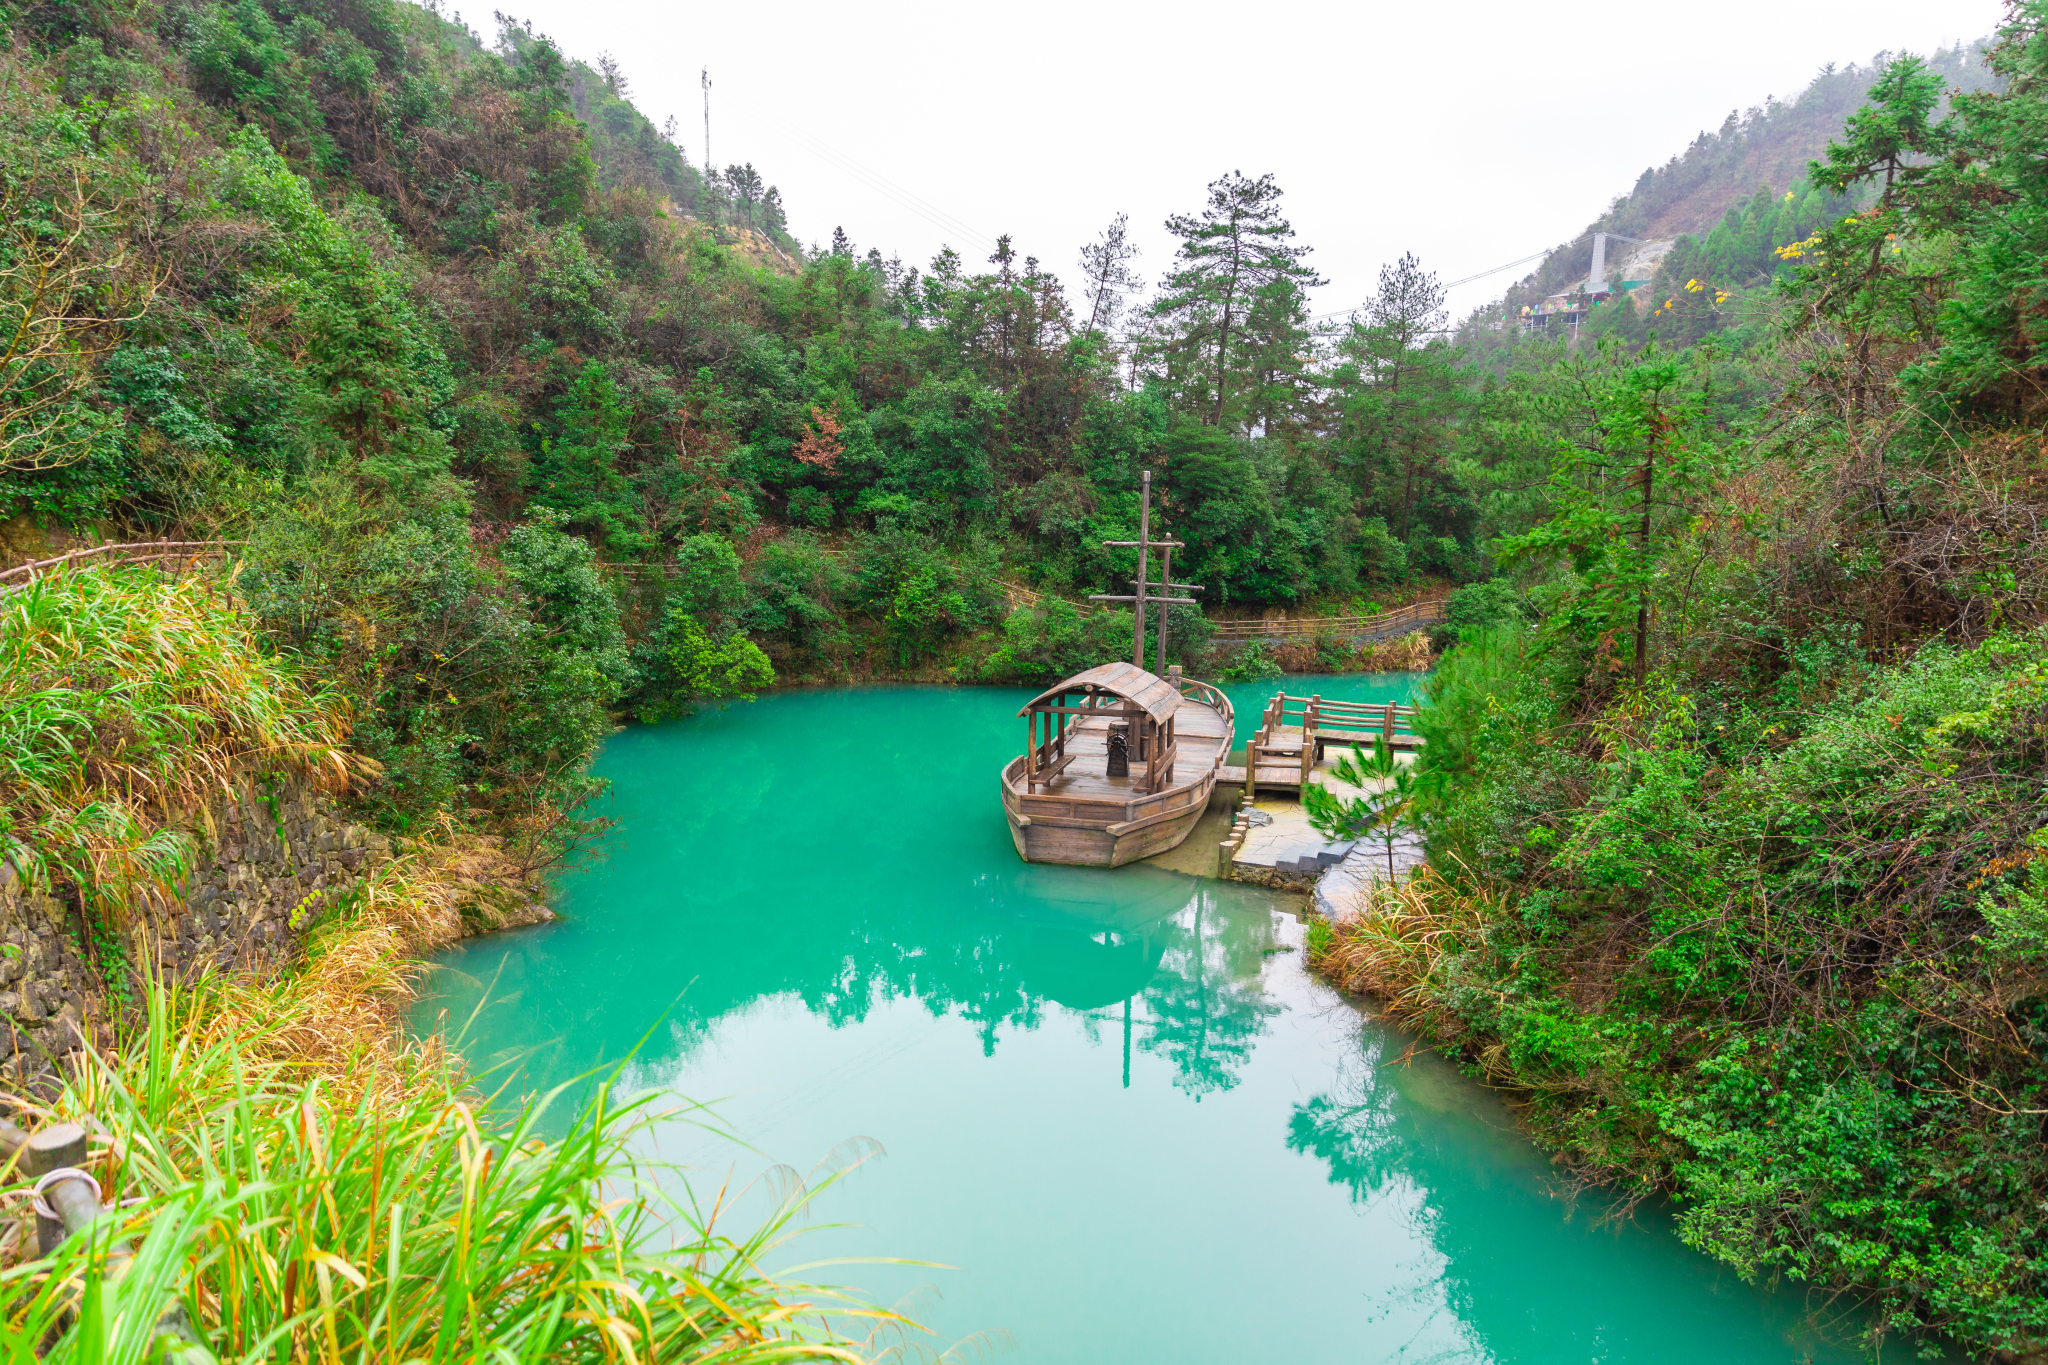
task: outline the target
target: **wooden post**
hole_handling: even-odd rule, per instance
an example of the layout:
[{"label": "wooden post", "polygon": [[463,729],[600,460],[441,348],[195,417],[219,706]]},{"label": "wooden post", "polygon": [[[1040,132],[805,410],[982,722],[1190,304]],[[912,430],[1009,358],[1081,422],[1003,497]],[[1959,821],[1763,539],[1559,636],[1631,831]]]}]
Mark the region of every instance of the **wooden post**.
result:
[{"label": "wooden post", "polygon": [[[66,1122],[45,1127],[26,1140],[22,1163],[26,1174],[40,1177],[61,1169],[81,1169],[88,1160],[87,1132],[81,1125]],[[46,1256],[54,1252],[68,1234],[63,1209],[55,1199],[45,1199],[44,1204],[59,1209],[59,1217],[46,1217],[39,1209],[36,1214],[39,1253]],[[97,1212],[97,1200],[89,1200],[92,1210]]]},{"label": "wooden post", "polygon": [[1301,785],[1304,789],[1309,784],[1316,760],[1316,732],[1319,727],[1320,713],[1320,694],[1313,694],[1305,705],[1302,737],[1301,772]]},{"label": "wooden post", "polygon": [[1246,779],[1242,797],[1243,802],[1248,806],[1255,798],[1257,786],[1257,769],[1258,749],[1263,740],[1264,724],[1261,716],[1261,722],[1250,734],[1246,749]]},{"label": "wooden post", "polygon": [[[1162,603],[1158,628],[1158,674],[1165,677],[1167,664],[1167,644],[1170,607]],[[1171,575],[1172,548],[1170,544],[1163,548],[1161,583],[1163,592],[1170,596],[1172,592]]]},{"label": "wooden post", "polygon": [[1389,703],[1385,712],[1383,728],[1383,739],[1389,749],[1393,748],[1396,714],[1396,707],[1395,703]]},{"label": "wooden post", "polygon": [[1145,599],[1149,544],[1149,506],[1151,483],[1151,471],[1145,469],[1142,473],[1141,506],[1137,582],[1135,587],[1133,664],[1140,669],[1144,668],[1146,654]]}]

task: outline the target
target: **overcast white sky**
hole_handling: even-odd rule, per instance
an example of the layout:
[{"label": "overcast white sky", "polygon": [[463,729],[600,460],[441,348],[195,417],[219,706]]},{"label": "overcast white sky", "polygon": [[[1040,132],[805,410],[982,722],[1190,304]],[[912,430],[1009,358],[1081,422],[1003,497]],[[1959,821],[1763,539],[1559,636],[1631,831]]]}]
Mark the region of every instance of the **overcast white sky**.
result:
[{"label": "overcast white sky", "polygon": [[[919,2],[678,5],[632,0],[519,0],[513,12],[587,62],[608,50],[621,62],[635,101],[658,125],[673,113],[692,164],[704,160],[700,68],[711,70],[711,155],[716,163],[749,162],[782,191],[796,235],[808,244],[842,225],[856,244],[921,265],[944,243],[979,262],[1002,232],[1076,286],[1078,248],[1118,212],[1129,213],[1149,285],[1171,258],[1164,217],[1199,206],[1207,182],[1230,169],[1277,173],[1290,219],[1329,285],[1316,296],[1318,309],[1341,310],[1370,293],[1380,265],[1411,249],[1449,281],[1565,241],[1621,193],[1735,108],[1794,95],[1824,63],[1867,62],[1878,49],[1922,51],[1991,33],[2002,10],[1996,0],[1871,0],[1803,5],[1777,0],[1723,0],[1712,8],[1487,0],[1345,4],[1057,0],[1020,7]],[[1525,267],[1453,291],[1458,313],[1493,297]],[[489,41],[494,27],[480,3],[463,18]]]}]

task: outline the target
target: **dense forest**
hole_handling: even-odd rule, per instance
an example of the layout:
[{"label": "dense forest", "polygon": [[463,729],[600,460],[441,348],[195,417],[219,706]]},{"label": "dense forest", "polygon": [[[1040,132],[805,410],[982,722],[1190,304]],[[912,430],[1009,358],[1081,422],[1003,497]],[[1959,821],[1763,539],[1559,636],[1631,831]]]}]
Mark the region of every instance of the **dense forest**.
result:
[{"label": "dense forest", "polygon": [[[464,26],[405,4],[286,8],[239,4],[23,9],[4,87],[10,301],[21,321],[0,458],[0,512],[76,539],[166,535],[243,541],[241,591],[275,636],[353,699],[356,746],[383,771],[374,799],[386,821],[550,803],[620,710],[653,719],[784,676],[1027,677],[1058,670],[1125,628],[1066,604],[1131,572],[1101,541],[1132,536],[1140,464],[1160,470],[1166,523],[1195,546],[1184,566],[1218,612],[1391,601],[1421,583],[1482,577],[1489,499],[1515,501],[1543,421],[1516,384],[1489,398],[1471,391],[1449,346],[1414,344],[1443,323],[1442,291],[1412,258],[1387,269],[1376,302],[1339,333],[1313,327],[1306,297],[1318,280],[1270,176],[1223,175],[1169,224],[1183,246],[1144,297],[1121,218],[1083,248],[1073,287],[1006,237],[983,263],[946,250],[921,268],[845,240],[799,253],[776,193],[751,166],[707,174],[633,109],[616,62],[586,67],[506,15],[490,47]],[[1053,595],[1045,606],[1012,618],[1005,578]],[[1178,639],[1199,650],[1205,617],[1192,612]]]},{"label": "dense forest", "polygon": [[33,0],[14,9],[0,76],[0,295],[15,326],[0,365],[0,509],[12,553],[127,536],[238,541],[237,609],[349,729],[360,813],[388,828],[574,830],[589,755],[622,715],[656,720],[792,678],[1037,679],[1121,651],[1129,618],[1073,605],[1128,579],[1140,469],[1152,468],[1207,605],[1173,625],[1188,662],[1249,678],[1271,661],[1206,647],[1219,614],[1361,612],[1431,587],[1456,590],[1422,724],[1430,738],[1413,816],[1429,836],[1430,867],[1317,948],[1323,962],[1531,1103],[1539,1127],[1589,1177],[1679,1197],[1690,1238],[1743,1269],[1871,1298],[1887,1323],[2020,1350],[2048,1335],[2043,1287],[2048,943],[2039,805],[2045,669],[2040,367],[2048,9],[2023,2],[1992,46],[1826,74],[1802,97],[1731,122],[1619,199],[1596,228],[1683,234],[1643,291],[1596,307],[1576,334],[1525,333],[1514,310],[1588,268],[1569,253],[1455,330],[1438,279],[1413,255],[1385,266],[1370,303],[1336,326],[1311,315],[1317,272],[1272,176],[1231,173],[1189,191],[1170,261],[1139,262],[1113,206],[1067,276],[1007,236],[985,261],[946,251],[918,266],[845,237],[802,249],[762,171],[698,166],[636,110],[616,61],[587,65],[507,15],[488,40],[436,11],[383,0]]},{"label": "dense forest", "polygon": [[[1542,513],[1490,544],[1523,617],[1466,632],[1430,680],[1417,815],[1429,833],[1430,868],[1319,945],[1323,962],[1498,1082],[1523,1092],[1539,1129],[1588,1177],[1677,1195],[1687,1237],[1745,1271],[1873,1305],[1883,1329],[1934,1329],[1979,1350],[2038,1351],[2048,1336],[2048,1124],[2048,950],[2042,820],[2044,628],[2041,298],[2048,6],[2021,3],[1988,54],[1995,81],[1953,96],[1942,74],[1910,56],[1889,62],[1806,179],[1820,196],[1853,196],[1862,207],[1778,248],[1769,302],[1746,331],[1682,348],[1610,342],[1564,368],[1585,374],[1591,415],[1580,437],[1553,447]],[[1743,354],[1764,386],[1738,414],[1726,402]]]}]

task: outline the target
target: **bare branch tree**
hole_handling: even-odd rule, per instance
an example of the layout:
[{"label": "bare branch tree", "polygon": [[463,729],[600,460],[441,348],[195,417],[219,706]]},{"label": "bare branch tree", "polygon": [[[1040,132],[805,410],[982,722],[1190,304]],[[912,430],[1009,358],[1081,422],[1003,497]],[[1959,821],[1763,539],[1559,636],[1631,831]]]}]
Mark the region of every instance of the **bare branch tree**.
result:
[{"label": "bare branch tree", "polygon": [[124,326],[140,319],[152,304],[163,281],[156,274],[131,272],[128,245],[118,209],[101,204],[77,171],[53,193],[33,173],[13,179],[0,198],[0,312],[0,472],[57,468],[85,458],[104,426],[77,402],[93,382],[99,359],[119,342]]},{"label": "bare branch tree", "polygon": [[1124,294],[1142,289],[1145,281],[1127,264],[1140,254],[1140,249],[1128,240],[1127,215],[1119,213],[1097,241],[1083,246],[1080,255],[1080,263],[1088,283],[1091,305],[1087,331],[1106,330],[1114,325]]}]

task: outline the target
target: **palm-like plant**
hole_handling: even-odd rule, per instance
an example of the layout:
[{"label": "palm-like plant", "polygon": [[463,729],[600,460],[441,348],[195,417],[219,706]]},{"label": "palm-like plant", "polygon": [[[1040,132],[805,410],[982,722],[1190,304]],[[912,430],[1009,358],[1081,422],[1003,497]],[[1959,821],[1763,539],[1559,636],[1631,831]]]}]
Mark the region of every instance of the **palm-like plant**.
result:
[{"label": "palm-like plant", "polygon": [[1358,797],[1342,797],[1321,784],[1310,783],[1303,787],[1302,798],[1312,827],[1329,839],[1355,839],[1369,836],[1379,838],[1385,847],[1390,882],[1395,877],[1394,848],[1401,834],[1416,827],[1418,786],[1413,768],[1401,763],[1384,738],[1376,738],[1371,755],[1356,746],[1331,769],[1332,778],[1360,790]]}]

